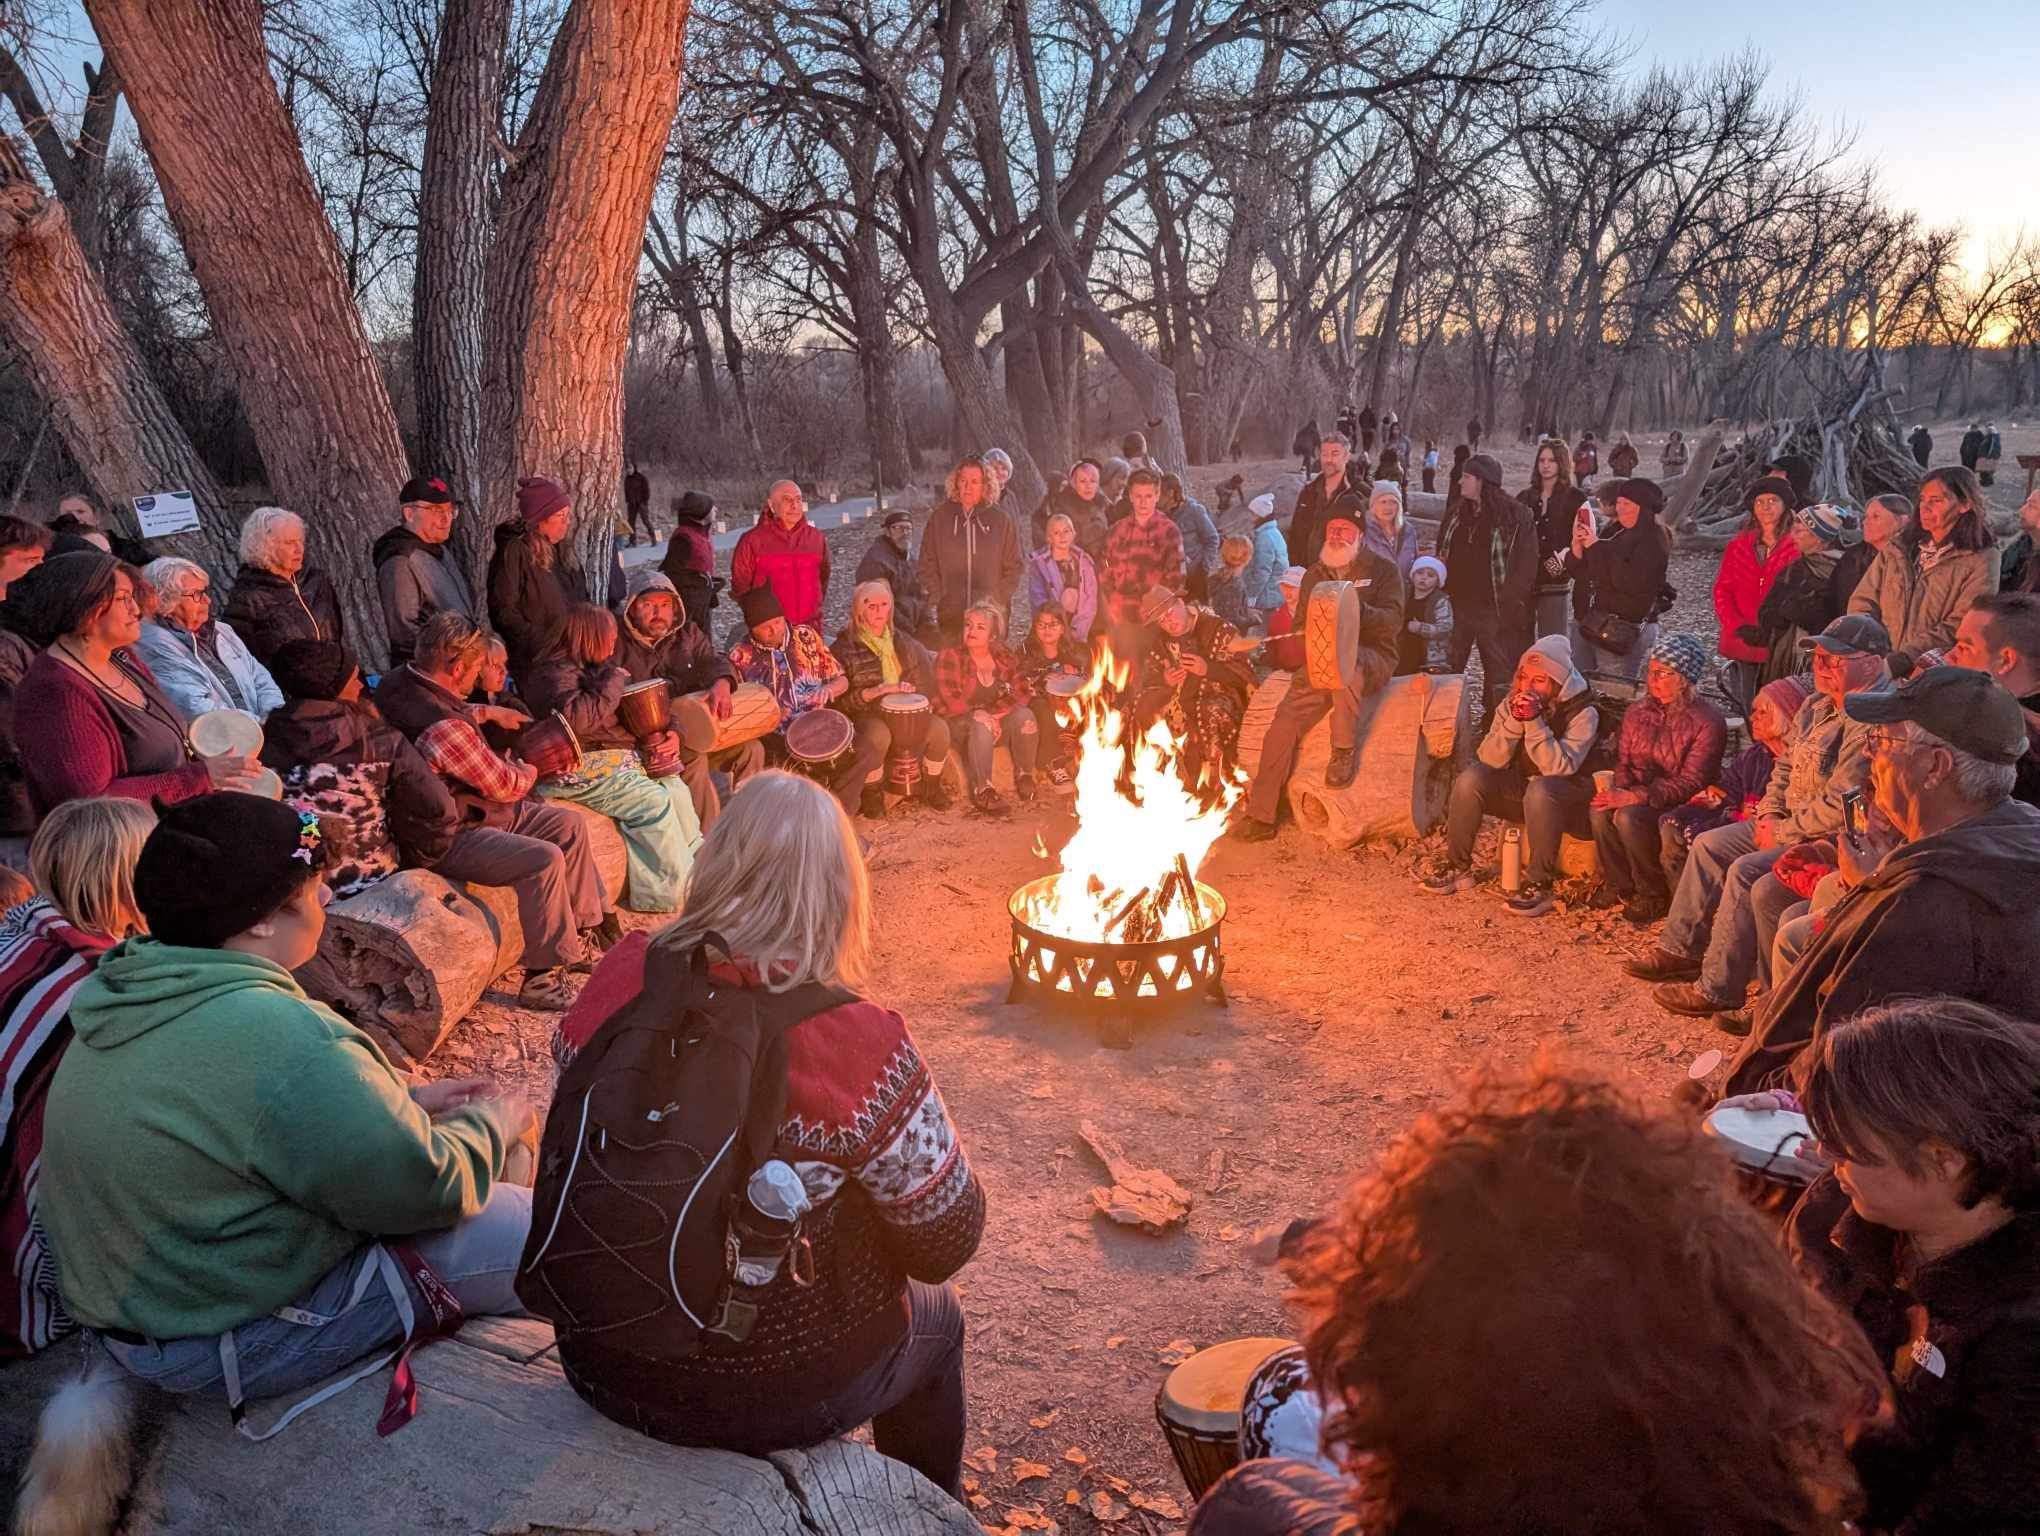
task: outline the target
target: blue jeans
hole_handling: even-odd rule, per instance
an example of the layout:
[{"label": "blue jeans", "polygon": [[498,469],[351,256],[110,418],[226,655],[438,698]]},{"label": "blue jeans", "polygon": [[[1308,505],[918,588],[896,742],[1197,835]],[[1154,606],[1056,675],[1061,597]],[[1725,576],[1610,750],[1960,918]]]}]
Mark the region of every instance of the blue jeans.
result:
[{"label": "blue jeans", "polygon": [[[236,1327],[233,1338],[243,1391],[250,1398],[296,1394],[400,1339],[405,1331],[393,1297],[376,1273],[377,1245],[370,1242],[335,1266],[286,1311],[331,1319],[318,1327],[273,1313]],[[513,1283],[531,1221],[531,1189],[498,1182],[481,1212],[449,1229],[419,1236],[411,1243],[471,1315],[520,1313]],[[132,1344],[101,1335],[101,1346],[130,1374],[171,1394],[224,1390],[220,1337],[211,1335]],[[409,1297],[414,1311],[425,1306],[414,1289]]]},{"label": "blue jeans", "polygon": [[1689,958],[1701,957],[1702,969],[1698,984],[1703,993],[1729,1006],[1740,1006],[1757,969],[1757,923],[1751,893],[1785,849],[1781,846],[1758,849],[1751,823],[1742,822],[1711,829],[1696,838],[1673,900],[1662,944],[1667,951]]}]

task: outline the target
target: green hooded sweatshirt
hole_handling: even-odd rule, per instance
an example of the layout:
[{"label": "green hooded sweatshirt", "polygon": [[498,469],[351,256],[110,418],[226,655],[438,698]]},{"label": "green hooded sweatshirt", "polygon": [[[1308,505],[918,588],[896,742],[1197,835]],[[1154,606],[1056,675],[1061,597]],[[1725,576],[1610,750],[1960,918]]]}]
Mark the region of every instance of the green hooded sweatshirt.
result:
[{"label": "green hooded sweatshirt", "polygon": [[180,947],[132,938],[111,951],[78,991],[69,1012],[76,1039],[59,1066],[48,1097],[39,1212],[58,1256],[64,1304],[83,1324],[169,1339],[219,1334],[292,1303],[365,1241],[445,1228],[481,1210],[509,1144],[492,1108],[479,1102],[431,1119],[417,1106],[381,1051],[367,1036],[306,996],[282,966],[237,951]]}]

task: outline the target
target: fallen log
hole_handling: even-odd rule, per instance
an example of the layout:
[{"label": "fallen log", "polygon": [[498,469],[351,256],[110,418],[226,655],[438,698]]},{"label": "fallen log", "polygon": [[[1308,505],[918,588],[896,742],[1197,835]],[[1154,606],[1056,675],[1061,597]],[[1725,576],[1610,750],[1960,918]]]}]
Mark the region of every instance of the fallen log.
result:
[{"label": "fallen log", "polygon": [[[348,1532],[352,1536],[532,1536],[541,1532],[596,1536],[975,1536],[979,1528],[962,1507],[905,1465],[845,1439],[766,1457],[665,1446],[601,1417],[572,1391],[554,1357],[550,1326],[532,1319],[483,1318],[412,1357],[421,1412],[398,1433],[379,1439],[375,1426],[391,1373],[382,1371],[308,1412],[279,1438],[258,1446],[237,1436],[217,1395],[154,1396],[139,1448],[140,1480],[119,1528],[133,1536],[208,1536],[217,1532]],[[0,1453],[12,1468],[24,1465],[41,1406],[59,1381],[77,1370],[77,1349],[62,1346],[0,1373]],[[6,1529],[14,1529],[15,1478],[0,1489]],[[281,1405],[251,1404],[252,1420],[267,1425]]]},{"label": "fallen log", "polygon": [[[399,1065],[412,1066],[428,1058],[492,984],[521,961],[524,941],[515,894],[510,888],[455,884],[425,870],[406,870],[329,907],[318,954],[296,973],[305,990],[371,1033]],[[590,846],[606,890],[614,897],[623,891],[625,848],[612,820],[565,802],[588,822]]]}]

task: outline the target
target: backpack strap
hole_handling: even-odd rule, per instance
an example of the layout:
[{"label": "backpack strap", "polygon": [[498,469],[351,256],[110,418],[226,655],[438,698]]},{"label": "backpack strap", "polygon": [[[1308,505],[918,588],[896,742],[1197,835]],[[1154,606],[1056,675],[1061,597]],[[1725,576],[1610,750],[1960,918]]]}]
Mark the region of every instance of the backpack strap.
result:
[{"label": "backpack strap", "polygon": [[807,983],[778,994],[761,988],[746,989],[744,995],[756,1012],[758,1048],[753,1071],[751,1101],[744,1119],[743,1141],[748,1154],[747,1169],[763,1159],[773,1147],[785,1108],[787,1063],[786,1035],[793,1028],[817,1014],[856,1000],[856,994],[817,983]]}]

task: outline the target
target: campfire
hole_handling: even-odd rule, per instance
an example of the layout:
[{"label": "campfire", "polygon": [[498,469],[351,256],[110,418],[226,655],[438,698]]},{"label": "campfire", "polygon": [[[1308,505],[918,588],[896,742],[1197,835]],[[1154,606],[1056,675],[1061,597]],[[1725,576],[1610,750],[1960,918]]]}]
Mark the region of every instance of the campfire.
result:
[{"label": "campfire", "polygon": [[1086,685],[1064,705],[1077,752],[1074,811],[1078,830],[1059,853],[1060,872],[1024,884],[1011,896],[1013,1000],[1032,992],[1067,1000],[1121,1004],[1172,1001],[1204,989],[1221,1004],[1223,896],[1195,876],[1245,788],[1241,775],[1208,770],[1193,788],[1179,769],[1180,743],[1164,719],[1131,736],[1129,670],[1104,647]]}]

